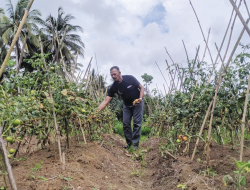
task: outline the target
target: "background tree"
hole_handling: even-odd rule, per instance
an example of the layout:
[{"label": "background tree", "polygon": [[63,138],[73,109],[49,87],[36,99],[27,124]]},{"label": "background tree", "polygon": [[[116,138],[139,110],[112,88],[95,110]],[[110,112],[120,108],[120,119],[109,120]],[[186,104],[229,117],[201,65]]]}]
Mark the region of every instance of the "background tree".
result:
[{"label": "background tree", "polygon": [[[14,8],[13,4],[12,4],[11,0],[7,0],[6,9],[6,14],[3,14],[3,9],[0,9],[0,34],[2,41],[5,45],[6,46],[10,46],[11,43],[17,30],[25,12],[26,8],[29,3],[29,0],[19,0]],[[33,53],[36,52],[39,46],[39,42],[37,36],[38,31],[39,29],[37,25],[38,22],[41,21],[41,17],[40,19],[41,13],[37,10],[33,10],[29,12],[29,13],[21,33],[18,40],[17,41],[15,47],[15,55],[16,63],[21,63],[20,57],[23,57],[20,52],[25,53],[24,51],[21,51],[22,47],[23,47],[27,54]]]},{"label": "background tree", "polygon": [[[42,32],[41,37],[43,42],[44,48],[45,53],[52,53],[53,57],[53,62],[54,62],[58,63],[61,58],[62,58],[60,54],[60,48],[61,48],[62,53],[64,57],[65,62],[67,65],[69,69],[71,69],[70,65],[75,63],[75,58],[76,57],[72,56],[77,54],[77,51],[80,56],[83,56],[84,48],[84,44],[80,36],[74,33],[78,32],[83,32],[83,29],[79,26],[70,24],[70,21],[76,18],[70,14],[65,14],[62,7],[58,7],[58,13],[57,17],[53,17],[52,15],[49,15],[46,20],[41,22],[42,26],[41,31]],[[59,46],[60,41],[61,42],[62,42],[60,47]]]},{"label": "background tree", "polygon": [[141,76],[143,79],[144,84],[145,82],[146,92],[148,96],[148,84],[149,86],[152,82],[153,78],[152,76],[147,74],[148,73],[143,73],[145,74]]}]

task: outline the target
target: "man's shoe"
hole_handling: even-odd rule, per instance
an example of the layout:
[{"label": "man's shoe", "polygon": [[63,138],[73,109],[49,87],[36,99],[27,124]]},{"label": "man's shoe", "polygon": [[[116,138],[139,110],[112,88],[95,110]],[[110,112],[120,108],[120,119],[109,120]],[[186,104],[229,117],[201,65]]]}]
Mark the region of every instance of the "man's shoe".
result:
[{"label": "man's shoe", "polygon": [[132,146],[134,150],[138,150],[139,146],[139,144],[133,144]]},{"label": "man's shoe", "polygon": [[131,146],[132,145],[130,145],[123,146],[124,149],[129,150]]}]

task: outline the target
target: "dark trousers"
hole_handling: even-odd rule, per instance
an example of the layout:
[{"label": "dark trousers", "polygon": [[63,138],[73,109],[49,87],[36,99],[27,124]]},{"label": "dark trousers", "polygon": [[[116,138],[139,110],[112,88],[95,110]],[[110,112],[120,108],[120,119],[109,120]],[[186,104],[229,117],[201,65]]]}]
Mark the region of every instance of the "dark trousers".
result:
[{"label": "dark trousers", "polygon": [[[126,140],[126,141],[129,146],[133,144],[134,145],[138,147],[141,134],[141,130],[143,115],[143,102],[138,105],[129,107],[130,106],[123,105],[123,125],[124,133]],[[131,128],[131,122],[133,116],[133,131]]]}]

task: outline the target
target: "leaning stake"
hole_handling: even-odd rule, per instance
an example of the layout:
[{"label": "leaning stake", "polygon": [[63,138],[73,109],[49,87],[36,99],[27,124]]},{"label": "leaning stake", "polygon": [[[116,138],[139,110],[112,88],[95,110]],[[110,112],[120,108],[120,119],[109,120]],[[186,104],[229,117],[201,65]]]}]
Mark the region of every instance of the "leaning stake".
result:
[{"label": "leaning stake", "polygon": [[1,77],[4,70],[7,64],[10,57],[12,51],[16,43],[16,41],[17,41],[22,29],[28,15],[30,9],[34,1],[35,0],[31,0],[28,5],[26,9],[25,13],[20,24],[13,40],[10,47],[8,52],[0,69],[0,77]]},{"label": "leaning stake", "polygon": [[248,99],[249,94],[250,82],[250,74],[249,76],[248,85],[245,101],[244,110],[242,119],[241,130],[242,130],[241,141],[240,156],[240,162],[242,162],[243,153],[244,139],[245,122],[246,113],[247,109]]},{"label": "leaning stake", "polygon": [[3,122],[3,126],[0,129],[0,150],[2,154],[3,159],[8,175],[9,180],[12,190],[17,190],[17,189],[14,177],[12,171],[8,156],[8,155],[5,145],[4,146],[2,135],[4,123]]}]

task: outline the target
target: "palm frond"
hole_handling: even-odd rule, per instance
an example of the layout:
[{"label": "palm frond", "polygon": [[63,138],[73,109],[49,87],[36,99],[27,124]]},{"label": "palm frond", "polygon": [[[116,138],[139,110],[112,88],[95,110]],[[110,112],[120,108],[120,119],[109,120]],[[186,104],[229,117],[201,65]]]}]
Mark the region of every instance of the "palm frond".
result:
[{"label": "palm frond", "polygon": [[4,14],[4,9],[0,8],[0,14]]},{"label": "palm frond", "polygon": [[6,0],[7,2],[6,6],[8,14],[9,14],[9,18],[14,19],[14,15],[15,13],[13,8],[13,4],[12,4],[11,0]]}]

